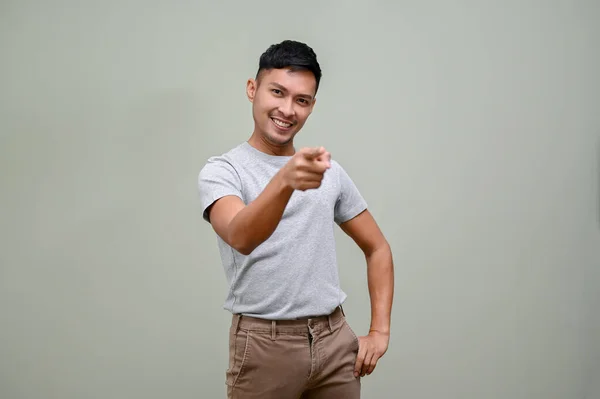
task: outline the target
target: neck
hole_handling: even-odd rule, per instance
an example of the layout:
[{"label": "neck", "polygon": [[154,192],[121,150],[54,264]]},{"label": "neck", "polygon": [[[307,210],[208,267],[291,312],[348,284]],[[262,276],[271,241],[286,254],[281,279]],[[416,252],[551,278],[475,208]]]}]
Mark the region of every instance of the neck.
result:
[{"label": "neck", "polygon": [[258,150],[267,154],[277,156],[291,156],[295,154],[295,149],[292,141],[282,145],[278,145],[271,142],[267,140],[264,136],[254,132],[248,140],[249,144]]}]

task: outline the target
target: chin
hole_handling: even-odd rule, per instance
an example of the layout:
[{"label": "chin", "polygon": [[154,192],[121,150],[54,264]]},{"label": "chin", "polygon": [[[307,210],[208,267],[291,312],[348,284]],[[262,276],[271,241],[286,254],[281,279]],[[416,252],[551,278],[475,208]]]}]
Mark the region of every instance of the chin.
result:
[{"label": "chin", "polygon": [[292,142],[293,138],[293,136],[289,137],[284,137],[272,135],[268,135],[268,140],[274,144],[279,146],[283,146],[288,144]]},{"label": "chin", "polygon": [[275,144],[280,145],[285,145],[291,142],[295,136],[295,132],[289,132],[285,134],[279,133],[280,132],[269,131],[266,136],[269,141]]}]

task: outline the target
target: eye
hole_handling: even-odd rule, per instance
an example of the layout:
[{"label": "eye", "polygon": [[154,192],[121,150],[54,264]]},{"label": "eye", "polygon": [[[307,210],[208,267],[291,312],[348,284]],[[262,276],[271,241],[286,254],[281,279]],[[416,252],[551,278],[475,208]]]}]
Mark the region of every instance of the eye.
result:
[{"label": "eye", "polygon": [[277,89],[273,89],[271,90],[274,94],[278,95],[282,94],[281,90]]}]

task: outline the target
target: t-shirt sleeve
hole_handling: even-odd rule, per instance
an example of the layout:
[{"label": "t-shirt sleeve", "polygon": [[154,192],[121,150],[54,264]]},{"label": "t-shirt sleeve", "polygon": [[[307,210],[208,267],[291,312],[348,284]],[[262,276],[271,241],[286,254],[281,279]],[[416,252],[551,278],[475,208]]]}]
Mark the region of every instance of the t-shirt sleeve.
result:
[{"label": "t-shirt sleeve", "polygon": [[334,216],[335,221],[338,225],[347,221],[355,217],[366,209],[367,209],[367,203],[354,183],[342,166],[337,164],[340,187],[340,193],[335,205]]},{"label": "t-shirt sleeve", "polygon": [[211,157],[200,171],[198,177],[198,188],[202,209],[202,214],[205,221],[209,222],[208,211],[209,207],[216,201],[221,198],[230,195],[237,196],[243,200],[241,181],[238,174],[235,170],[231,163],[222,157]]}]

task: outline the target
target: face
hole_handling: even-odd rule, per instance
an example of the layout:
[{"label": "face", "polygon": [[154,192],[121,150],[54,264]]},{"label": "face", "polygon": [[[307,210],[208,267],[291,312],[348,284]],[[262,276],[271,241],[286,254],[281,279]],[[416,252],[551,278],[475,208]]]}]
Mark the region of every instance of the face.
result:
[{"label": "face", "polygon": [[301,129],[312,111],[315,103],[316,79],[310,71],[292,71],[288,69],[262,70],[257,80],[249,79],[247,86],[247,95],[253,106],[253,116],[255,124],[255,134],[270,145],[283,147],[291,145],[294,137]]}]

